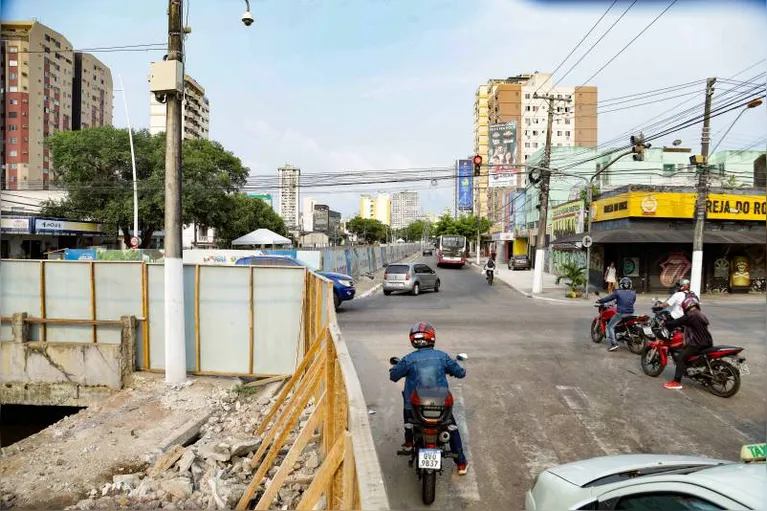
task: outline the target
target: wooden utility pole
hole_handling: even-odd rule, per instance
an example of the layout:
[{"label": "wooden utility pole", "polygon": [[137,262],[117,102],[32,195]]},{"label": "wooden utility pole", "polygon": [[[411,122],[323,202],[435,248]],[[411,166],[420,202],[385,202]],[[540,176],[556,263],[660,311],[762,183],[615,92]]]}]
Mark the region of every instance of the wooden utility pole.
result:
[{"label": "wooden utility pole", "polygon": [[[165,340],[165,378],[167,383],[180,383],[186,379],[186,352],[183,273],[182,221],[181,216],[182,117],[183,84],[181,90],[166,94],[166,143],[165,166],[165,234],[164,242],[165,306],[164,328]],[[183,61],[183,0],[169,0],[168,19],[168,61]]]},{"label": "wooden utility pole", "polygon": [[698,166],[698,176],[693,247],[693,257],[691,275],[690,290],[700,296],[702,284],[703,266],[703,244],[708,186],[708,158],[710,139],[710,117],[712,100],[716,78],[708,78],[706,87],[701,152],[702,160]]},{"label": "wooden utility pole", "polygon": [[536,94],[535,99],[545,99],[548,111],[547,124],[546,139],[540,179],[540,209],[538,226],[536,238],[536,250],[534,264],[534,270],[532,290],[533,293],[541,293],[543,288],[543,267],[545,259],[545,241],[547,228],[549,193],[552,134],[554,111],[554,103],[558,101],[568,103],[571,101],[567,99],[558,98],[553,95],[544,95],[540,96]]}]

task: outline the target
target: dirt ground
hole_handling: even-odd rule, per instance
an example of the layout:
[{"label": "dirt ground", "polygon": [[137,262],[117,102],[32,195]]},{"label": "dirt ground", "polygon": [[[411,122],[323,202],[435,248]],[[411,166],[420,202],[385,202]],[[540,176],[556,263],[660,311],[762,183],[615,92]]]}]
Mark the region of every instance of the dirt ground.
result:
[{"label": "dirt ground", "polygon": [[91,489],[112,480],[114,474],[130,473],[142,470],[158,456],[158,450],[189,420],[201,419],[227,406],[225,402],[230,390],[240,381],[228,378],[195,378],[180,386],[166,386],[161,375],[142,373],[135,375],[133,385],[101,403],[64,419],[44,430],[2,450],[0,457],[0,508],[62,508],[75,503],[86,496]]}]

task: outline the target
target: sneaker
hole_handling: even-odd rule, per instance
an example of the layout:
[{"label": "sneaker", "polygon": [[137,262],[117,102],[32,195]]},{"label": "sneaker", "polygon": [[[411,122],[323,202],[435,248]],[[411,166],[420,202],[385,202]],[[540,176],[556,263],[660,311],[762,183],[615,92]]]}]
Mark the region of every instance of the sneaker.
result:
[{"label": "sneaker", "polygon": [[663,387],[667,389],[676,390],[680,390],[684,388],[682,384],[678,382],[672,380],[664,384]]},{"label": "sneaker", "polygon": [[619,349],[619,346],[617,345],[613,345],[608,348],[609,353],[610,352],[613,352]]},{"label": "sneaker", "polygon": [[466,475],[468,470],[468,464],[466,463],[461,463],[463,464],[458,464],[457,469],[458,476],[459,475]]},{"label": "sneaker", "polygon": [[412,453],[413,449],[413,444],[411,443],[406,443],[402,444],[402,450],[403,452]]}]

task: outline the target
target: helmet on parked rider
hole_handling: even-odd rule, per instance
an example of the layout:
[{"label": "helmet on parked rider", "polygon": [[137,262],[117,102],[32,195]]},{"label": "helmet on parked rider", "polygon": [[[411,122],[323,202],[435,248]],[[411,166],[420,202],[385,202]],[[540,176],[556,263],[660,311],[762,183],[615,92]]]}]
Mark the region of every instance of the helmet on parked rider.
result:
[{"label": "helmet on parked rider", "polygon": [[682,307],[685,312],[689,312],[690,308],[696,307],[700,310],[700,301],[697,296],[693,293],[689,293],[684,300],[682,304]]},{"label": "helmet on parked rider", "polygon": [[683,278],[679,280],[678,280],[676,284],[675,283],[675,288],[677,292],[682,291],[688,291],[690,288],[690,280],[686,279],[687,278]]},{"label": "helmet on parked rider", "polygon": [[427,322],[420,322],[413,325],[410,329],[409,336],[411,344],[414,348],[419,349],[427,347],[433,347],[436,341],[436,332],[433,326]]},{"label": "helmet on parked rider", "polygon": [[633,285],[632,280],[628,277],[623,277],[622,279],[621,277],[619,284],[621,289],[628,290],[632,289]]}]

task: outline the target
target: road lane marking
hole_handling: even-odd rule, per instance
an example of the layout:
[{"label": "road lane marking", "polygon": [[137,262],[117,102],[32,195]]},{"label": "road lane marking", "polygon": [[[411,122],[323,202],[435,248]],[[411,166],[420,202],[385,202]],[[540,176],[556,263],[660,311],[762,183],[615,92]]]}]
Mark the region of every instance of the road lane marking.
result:
[{"label": "road lane marking", "polygon": [[454,406],[453,413],[457,423],[462,440],[464,452],[469,462],[469,469],[466,475],[462,476],[457,475],[455,471],[451,480],[451,484],[458,496],[466,500],[481,501],[476,475],[476,471],[477,461],[473,458],[470,445],[471,445],[465,413],[465,407],[462,389],[459,385],[452,390],[456,406]]},{"label": "road lane marking", "polygon": [[565,403],[570,408],[575,411],[579,411],[588,408],[588,399],[584,392],[577,387],[561,385],[557,385],[556,387]]},{"label": "road lane marking", "polygon": [[616,455],[633,451],[630,449],[613,448],[602,439],[602,435],[610,435],[608,429],[602,425],[598,424],[598,420],[593,418],[587,411],[590,407],[589,401],[586,395],[579,387],[575,386],[557,385],[556,387],[562,399],[572,411],[599,448],[607,455]]}]

